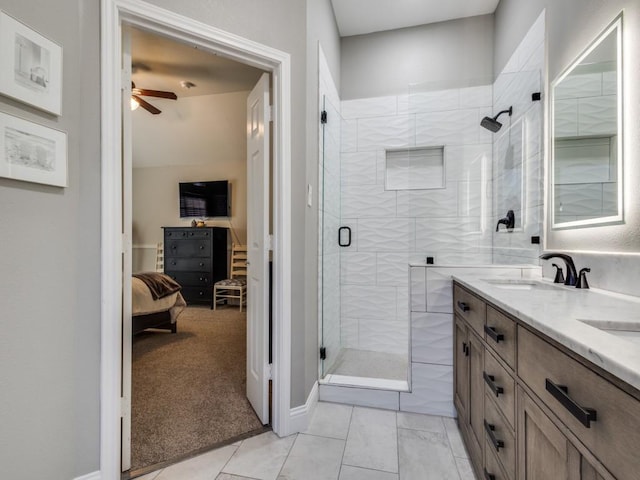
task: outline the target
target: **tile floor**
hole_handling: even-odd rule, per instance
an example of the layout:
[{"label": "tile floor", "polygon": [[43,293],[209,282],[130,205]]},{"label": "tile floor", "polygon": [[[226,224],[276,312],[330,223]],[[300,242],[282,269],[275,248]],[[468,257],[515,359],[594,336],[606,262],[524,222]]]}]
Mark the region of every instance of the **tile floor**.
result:
[{"label": "tile floor", "polygon": [[471,468],[454,419],[386,410],[372,409],[320,402],[306,432],[280,439],[271,431],[204,454],[139,478],[143,480],[362,480],[476,480]]},{"label": "tile floor", "polygon": [[340,350],[334,364],[327,373],[331,374],[360,377],[389,379],[394,380],[407,380],[408,360],[406,355],[400,355],[396,354],[355,349],[345,348]]}]

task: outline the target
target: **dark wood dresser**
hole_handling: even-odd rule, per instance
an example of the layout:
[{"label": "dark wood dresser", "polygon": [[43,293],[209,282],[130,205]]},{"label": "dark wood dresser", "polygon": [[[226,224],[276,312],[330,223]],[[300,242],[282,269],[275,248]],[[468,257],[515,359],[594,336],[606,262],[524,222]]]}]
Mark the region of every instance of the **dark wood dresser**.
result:
[{"label": "dark wood dresser", "polygon": [[227,278],[228,234],[228,229],[221,227],[164,227],[164,248],[165,256],[164,265],[165,273],[178,282],[182,287],[182,294],[188,304],[200,303],[205,304],[210,304],[212,300],[214,282]]}]

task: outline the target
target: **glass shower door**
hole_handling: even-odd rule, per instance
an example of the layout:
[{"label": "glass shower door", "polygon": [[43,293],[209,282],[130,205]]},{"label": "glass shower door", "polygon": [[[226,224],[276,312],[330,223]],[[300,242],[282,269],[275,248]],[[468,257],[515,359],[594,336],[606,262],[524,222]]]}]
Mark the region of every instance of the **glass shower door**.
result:
[{"label": "glass shower door", "polygon": [[319,197],[320,201],[320,243],[319,250],[320,260],[319,291],[321,295],[319,313],[321,344],[321,378],[328,374],[341,349],[340,312],[341,299],[340,290],[340,255],[338,243],[338,233],[340,226],[341,192],[340,185],[340,154],[341,120],[338,106],[332,104],[327,96],[323,94],[321,108],[323,115],[320,127],[320,177],[319,181],[320,191]]}]

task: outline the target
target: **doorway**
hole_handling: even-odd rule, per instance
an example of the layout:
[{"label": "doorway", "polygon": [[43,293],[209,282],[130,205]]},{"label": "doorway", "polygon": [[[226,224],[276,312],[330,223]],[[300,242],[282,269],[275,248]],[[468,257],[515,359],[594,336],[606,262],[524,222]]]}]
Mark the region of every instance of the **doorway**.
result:
[{"label": "doorway", "polygon": [[[123,445],[123,467],[135,475],[152,470],[156,467],[264,430],[263,423],[269,423],[268,411],[259,419],[247,398],[247,314],[267,318],[254,307],[256,292],[249,296],[247,309],[229,304],[213,309],[213,283],[229,278],[232,245],[247,245],[247,199],[253,198],[255,189],[247,190],[247,98],[265,72],[156,34],[131,27],[125,30],[124,51],[130,42],[133,93],[130,112],[132,168],[123,170],[123,176],[131,175],[131,206],[127,202],[126,190],[124,206],[132,209],[132,273],[163,272],[180,284],[187,307],[175,316],[172,330],[150,329],[134,333],[131,339],[131,436],[124,435],[123,444],[130,440],[132,446]],[[157,269],[155,251],[158,244],[165,253],[164,268]],[[269,208],[252,214],[272,216]],[[192,228],[192,222],[207,224],[205,228]],[[140,310],[134,301],[134,312]]]},{"label": "doorway", "polygon": [[[101,452],[101,469],[104,479],[118,479],[120,468],[121,425],[120,413],[127,410],[127,404],[121,404],[121,354],[123,294],[127,290],[123,288],[122,257],[132,242],[123,231],[123,166],[120,146],[127,135],[124,105],[121,100],[122,28],[126,24],[152,31],[270,72],[273,79],[274,110],[273,119],[273,251],[273,366],[269,365],[264,357],[256,358],[252,365],[267,381],[271,371],[273,384],[273,430],[280,435],[290,434],[290,292],[291,288],[290,271],[290,62],[289,55],[142,2],[133,0],[104,0],[102,15],[102,195],[102,278],[103,282],[102,321]],[[268,346],[268,328],[257,339]]]}]

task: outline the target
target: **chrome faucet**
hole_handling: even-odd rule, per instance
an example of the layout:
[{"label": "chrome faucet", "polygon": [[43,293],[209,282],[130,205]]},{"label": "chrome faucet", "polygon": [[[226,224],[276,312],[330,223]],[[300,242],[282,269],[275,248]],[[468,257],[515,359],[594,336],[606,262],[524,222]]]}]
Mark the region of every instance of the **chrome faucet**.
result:
[{"label": "chrome faucet", "polygon": [[577,273],[575,265],[573,261],[572,257],[566,254],[550,252],[540,255],[539,259],[547,260],[553,258],[560,258],[565,262],[567,274],[563,285],[571,286],[575,286],[577,279]]}]

